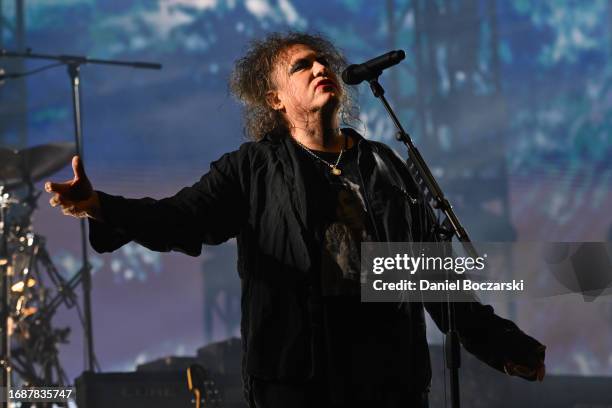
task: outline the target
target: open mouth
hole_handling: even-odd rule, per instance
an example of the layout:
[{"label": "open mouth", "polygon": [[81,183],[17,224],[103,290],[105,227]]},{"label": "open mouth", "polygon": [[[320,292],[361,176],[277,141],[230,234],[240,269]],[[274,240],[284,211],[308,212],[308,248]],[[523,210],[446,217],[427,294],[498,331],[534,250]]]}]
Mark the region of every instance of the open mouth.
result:
[{"label": "open mouth", "polygon": [[315,89],[321,87],[331,87],[336,88],[336,84],[333,81],[329,80],[323,80],[316,85]]}]

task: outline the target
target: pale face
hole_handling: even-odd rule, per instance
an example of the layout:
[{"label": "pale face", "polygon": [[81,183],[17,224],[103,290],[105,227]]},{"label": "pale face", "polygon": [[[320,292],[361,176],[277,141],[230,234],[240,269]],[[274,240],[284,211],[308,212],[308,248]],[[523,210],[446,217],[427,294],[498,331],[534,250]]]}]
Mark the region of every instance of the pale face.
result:
[{"label": "pale face", "polygon": [[282,111],[289,123],[295,125],[306,122],[315,114],[319,112],[326,113],[333,115],[337,113],[342,90],[339,84],[336,74],[329,69],[327,61],[315,51],[305,45],[297,44],[287,48],[279,58],[272,77],[276,87],[267,93],[267,101],[274,109]]}]

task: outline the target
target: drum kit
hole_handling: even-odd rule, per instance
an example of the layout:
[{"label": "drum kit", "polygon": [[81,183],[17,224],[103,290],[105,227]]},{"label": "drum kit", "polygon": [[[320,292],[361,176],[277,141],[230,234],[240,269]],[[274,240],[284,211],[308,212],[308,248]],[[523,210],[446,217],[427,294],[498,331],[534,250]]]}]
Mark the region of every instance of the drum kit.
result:
[{"label": "drum kit", "polygon": [[59,361],[58,343],[66,343],[71,328],[54,328],[51,321],[58,307],[63,304],[70,308],[76,305],[76,297],[74,291],[75,283],[66,280],[54,265],[45,245],[46,239],[34,231],[32,224],[33,217],[41,191],[35,189],[34,183],[56,172],[69,163],[75,151],[74,143],[54,143],[17,150],[0,148],[0,271],[2,275],[1,320],[3,350],[1,363],[12,373],[19,376],[21,384],[25,386],[57,386],[69,383]]}]

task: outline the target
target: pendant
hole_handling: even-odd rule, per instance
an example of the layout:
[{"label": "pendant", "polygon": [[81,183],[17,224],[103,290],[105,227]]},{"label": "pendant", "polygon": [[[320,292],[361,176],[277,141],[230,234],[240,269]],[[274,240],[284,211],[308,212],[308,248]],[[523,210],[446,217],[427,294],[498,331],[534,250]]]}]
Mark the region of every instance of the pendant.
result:
[{"label": "pendant", "polygon": [[333,167],[331,173],[332,171],[332,174],[337,176],[341,175],[342,172],[341,171],[339,168]]}]

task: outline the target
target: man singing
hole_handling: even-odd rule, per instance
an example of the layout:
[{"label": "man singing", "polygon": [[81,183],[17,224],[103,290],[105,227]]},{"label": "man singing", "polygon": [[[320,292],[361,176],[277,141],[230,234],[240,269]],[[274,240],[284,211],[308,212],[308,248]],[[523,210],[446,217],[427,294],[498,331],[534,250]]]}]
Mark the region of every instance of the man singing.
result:
[{"label": "man singing", "polygon": [[[366,241],[393,242],[436,241],[434,216],[409,175],[405,164],[387,145],[367,140],[350,128],[340,128],[340,121],[348,122],[356,114],[348,92],[337,76],[346,63],[342,55],[328,40],[316,35],[295,33],[273,34],[253,43],[245,56],[237,61],[231,80],[232,91],[244,105],[245,128],[251,140],[211,164],[210,169],[198,182],[161,201],[150,198],[130,199],[94,191],[77,156],[73,159],[74,179],[64,183],[46,183],[46,190],[52,194],[51,206],[60,206],[65,214],[90,219],[90,243],[97,252],[111,252],[132,240],[155,251],[180,251],[198,257],[204,244],[215,245],[236,236],[238,248],[238,270],[242,284],[242,310],[243,376],[246,394],[251,408],[378,407],[426,407],[431,373],[425,327],[424,308],[443,332],[447,329],[443,306],[435,303],[360,303],[360,243]],[[532,380],[542,380],[544,373],[544,346],[518,329],[514,323],[494,315],[492,307],[473,302],[455,304],[457,330],[466,349],[494,368]]]}]

